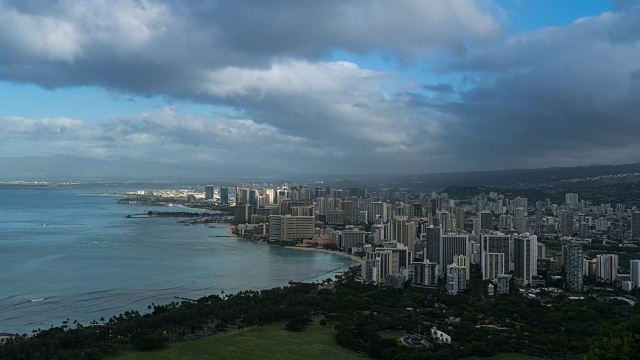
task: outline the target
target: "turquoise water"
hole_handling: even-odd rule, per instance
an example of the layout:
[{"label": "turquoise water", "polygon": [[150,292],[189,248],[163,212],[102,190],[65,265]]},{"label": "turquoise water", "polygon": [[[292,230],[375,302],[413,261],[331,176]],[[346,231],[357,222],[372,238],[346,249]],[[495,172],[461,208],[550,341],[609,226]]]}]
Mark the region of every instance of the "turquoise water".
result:
[{"label": "turquoise water", "polygon": [[355,264],[347,258],[330,254],[294,250],[216,235],[226,235],[228,228],[224,226],[209,227],[201,225],[184,226],[175,218],[125,218],[130,214],[143,213],[149,210],[168,211],[185,211],[180,208],[159,208],[116,204],[117,198],[98,194],[124,190],[104,186],[97,188],[70,185],[37,187],[0,186],[0,332],[29,332],[34,329],[60,325],[67,318],[84,324],[131,310],[146,311],[148,305],[166,303],[182,298],[196,298],[211,294],[230,293],[248,289],[262,289],[285,285],[291,280],[325,279]]}]

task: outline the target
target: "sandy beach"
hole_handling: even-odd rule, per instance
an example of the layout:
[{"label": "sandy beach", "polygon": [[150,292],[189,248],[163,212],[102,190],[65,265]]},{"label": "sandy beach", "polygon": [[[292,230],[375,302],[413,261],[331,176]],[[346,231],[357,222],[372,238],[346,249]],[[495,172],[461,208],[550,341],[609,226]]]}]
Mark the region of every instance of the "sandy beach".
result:
[{"label": "sandy beach", "polygon": [[[363,259],[360,257],[342,252],[338,251],[319,248],[304,246],[285,246],[285,248],[299,250],[311,251],[328,253],[346,257],[359,262]],[[243,238],[237,235],[233,233],[234,225],[227,223],[226,224],[229,228],[228,234],[239,239]]]},{"label": "sandy beach", "polygon": [[320,252],[329,253],[346,257],[348,257],[353,260],[360,262],[363,259],[359,257],[354,255],[338,251],[319,248],[300,246],[285,246],[285,248],[309,251],[313,251]]}]

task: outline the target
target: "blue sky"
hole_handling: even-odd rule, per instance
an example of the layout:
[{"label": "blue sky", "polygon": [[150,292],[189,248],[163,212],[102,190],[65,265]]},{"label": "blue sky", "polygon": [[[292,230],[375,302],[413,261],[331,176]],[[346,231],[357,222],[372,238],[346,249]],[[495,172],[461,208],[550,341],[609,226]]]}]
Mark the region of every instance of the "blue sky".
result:
[{"label": "blue sky", "polygon": [[[234,164],[298,172],[406,173],[637,162],[637,139],[631,135],[638,125],[633,116],[640,87],[635,79],[640,72],[633,60],[640,53],[637,36],[640,9],[631,2],[526,0],[397,1],[299,3],[246,1],[190,2],[186,9],[176,9],[173,2],[121,0],[117,7],[106,1],[4,1],[0,2],[0,78],[0,150],[7,156],[64,154],[109,159],[127,157],[175,162],[195,161],[221,165],[229,159],[229,146],[238,149]],[[613,121],[620,130],[598,131],[600,124]],[[180,153],[198,151],[198,157],[185,159]],[[599,95],[604,86],[611,90]]]}]

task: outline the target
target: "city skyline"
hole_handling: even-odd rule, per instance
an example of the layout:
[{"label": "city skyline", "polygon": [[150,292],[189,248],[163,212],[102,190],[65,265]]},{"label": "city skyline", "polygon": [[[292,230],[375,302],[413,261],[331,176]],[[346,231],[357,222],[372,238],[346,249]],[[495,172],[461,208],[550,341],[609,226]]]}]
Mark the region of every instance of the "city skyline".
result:
[{"label": "city skyline", "polygon": [[298,173],[416,173],[632,163],[638,162],[640,125],[634,118],[640,106],[640,70],[637,66],[640,8],[631,1],[562,2],[544,1],[420,1],[382,2],[333,1],[318,3],[235,1],[193,2],[121,0],[117,2],[37,1],[4,1],[0,1],[0,93],[0,149],[6,157],[72,155],[107,160],[126,158],[221,166],[276,169]]}]

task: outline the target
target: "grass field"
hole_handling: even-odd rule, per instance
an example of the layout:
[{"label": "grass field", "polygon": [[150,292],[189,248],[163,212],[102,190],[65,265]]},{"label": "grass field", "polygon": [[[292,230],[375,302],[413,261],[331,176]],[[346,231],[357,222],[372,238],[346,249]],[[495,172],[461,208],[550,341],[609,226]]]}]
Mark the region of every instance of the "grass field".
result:
[{"label": "grass field", "polygon": [[156,359],[160,360],[199,359],[245,359],[249,360],[262,359],[315,359],[320,358],[342,360],[363,359],[363,357],[343,349],[336,344],[334,339],[335,331],[331,325],[323,327],[316,321],[301,332],[293,332],[285,330],[283,324],[264,326],[261,330],[251,329],[246,329],[241,332],[231,331],[194,341],[168,344],[164,350],[149,352],[138,352],[131,349],[123,349],[115,356],[107,357],[108,360],[131,360]]},{"label": "grass field", "polygon": [[493,356],[487,357],[472,357],[464,359],[466,360],[528,360],[541,359],[539,358],[534,356],[526,355],[515,353],[500,353]]},{"label": "grass field", "polygon": [[387,330],[377,333],[384,339],[393,339],[397,340],[406,335],[407,335],[407,333],[403,331],[397,330]]}]

